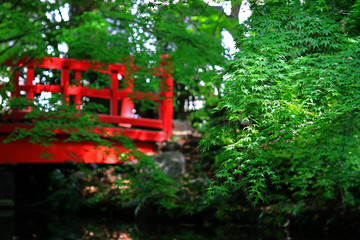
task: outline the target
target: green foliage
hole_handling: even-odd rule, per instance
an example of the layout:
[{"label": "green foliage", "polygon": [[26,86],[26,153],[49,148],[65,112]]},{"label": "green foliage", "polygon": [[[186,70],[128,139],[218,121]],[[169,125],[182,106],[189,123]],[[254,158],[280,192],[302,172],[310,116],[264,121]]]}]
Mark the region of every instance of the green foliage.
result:
[{"label": "green foliage", "polygon": [[86,165],[78,164],[70,168],[63,167],[55,170],[51,175],[51,190],[52,206],[58,209],[65,209],[69,211],[76,211],[88,208],[100,209],[104,211],[109,211],[122,210],[129,211],[137,217],[146,216],[147,213],[176,218],[183,216],[188,216],[199,213],[209,208],[212,201],[207,194],[207,188],[209,184],[209,178],[202,173],[193,169],[185,176],[177,181],[173,179],[160,170],[151,158],[137,151],[132,151],[130,156],[134,156],[130,162],[126,154],[120,154],[119,158],[125,162],[122,164],[109,166],[104,166],[94,169]]},{"label": "green foliage", "polygon": [[[0,27],[3,36],[0,40],[0,62],[12,58],[14,62],[25,56],[40,57],[47,55],[68,57],[80,59],[94,60],[107,63],[123,62],[128,63],[126,59],[132,54],[135,64],[141,67],[153,67],[154,63],[158,62],[161,54],[170,54],[173,67],[173,76],[176,82],[175,87],[175,96],[179,96],[175,105],[179,112],[179,116],[185,111],[183,107],[185,100],[192,101],[195,97],[200,99],[212,92],[214,87],[211,83],[211,77],[216,73],[215,66],[221,66],[226,62],[225,51],[221,45],[221,30],[230,29],[236,20],[227,18],[224,13],[209,6],[201,0],[189,1],[171,1],[165,4],[161,1],[149,2],[131,0],[117,1],[106,1],[96,0],[89,4],[86,0],[77,1],[71,0],[50,2],[46,1],[30,1],[26,0],[19,2],[7,2],[1,3],[1,16],[3,20]],[[135,77],[135,88],[141,90],[145,88],[150,92],[149,85],[143,80],[147,78],[152,79],[152,75],[148,72],[141,72],[140,81]],[[66,7],[69,9],[69,20],[60,11]],[[67,44],[68,52],[61,52],[60,44]],[[101,86],[93,84],[92,88]]]},{"label": "green foliage", "polygon": [[[143,69],[156,66],[161,54],[170,53],[173,67],[173,75],[176,82],[175,95],[184,95],[179,102],[181,109],[186,99],[201,98],[213,90],[210,76],[214,74],[215,65],[222,65],[225,60],[221,43],[221,30],[230,25],[222,12],[211,8],[201,1],[180,2],[167,4],[160,2],[154,4],[129,0],[112,2],[94,1],[90,4],[86,1],[26,1],[0,3],[2,21],[0,30],[3,34],[0,40],[0,62],[10,59],[15,63],[23,57],[42,57],[47,55],[100,61],[106,63],[120,62],[130,65],[135,64],[140,68],[138,73],[128,72],[129,77],[134,78],[135,90],[150,92],[159,92],[159,79],[153,76],[151,71],[143,71]],[[78,141],[89,140],[101,145],[110,146],[112,142],[99,136],[104,133],[95,133],[91,128],[100,125],[94,113],[106,112],[108,105],[107,100],[87,99],[83,104],[83,110],[88,111],[80,116],[72,106],[54,96],[48,102],[46,108],[38,102],[30,103],[21,97],[9,99],[7,91],[11,91],[13,83],[10,81],[1,85],[1,94],[2,100],[0,111],[3,115],[12,107],[25,108],[31,106],[33,111],[25,118],[36,119],[35,127],[30,129],[19,129],[9,137],[9,141],[28,137],[32,142],[47,145],[56,138],[53,130],[63,131],[70,134],[69,141]],[[110,86],[108,76],[86,71],[82,76],[82,81],[86,86],[99,89]],[[60,74],[55,70],[43,71],[36,69],[35,75],[41,84],[59,84]],[[143,101],[138,110],[141,113],[158,106]],[[2,68],[1,75],[11,77],[18,69]],[[63,53],[60,44],[66,44],[68,51]],[[204,88],[200,87],[200,82],[208,82],[208,87]],[[62,9],[69,9],[68,16],[63,15]],[[24,73],[24,69],[20,69],[21,77]]]},{"label": "green foliage", "polygon": [[[43,8],[45,4],[43,3],[36,3],[33,1],[22,1],[20,6],[16,7],[17,4],[9,2],[2,2],[0,6],[0,17],[2,20],[0,26],[0,31],[1,35],[0,42],[0,62],[3,62],[11,57],[24,56],[31,56],[38,48],[42,49],[46,48],[46,44],[41,35],[43,28],[41,21],[36,21],[39,19],[45,17],[45,12],[41,12],[36,10]],[[29,11],[19,11],[19,8],[26,9]],[[35,10],[37,14],[38,15],[33,15]]]},{"label": "green foliage", "polygon": [[[2,21],[0,25],[0,63],[10,59],[14,64],[24,57],[37,58],[52,56],[91,60],[107,63],[121,63],[138,66],[138,72],[127,71],[128,77],[134,79],[135,91],[152,92],[159,92],[159,79],[153,76],[151,71],[142,70],[159,66],[160,55],[169,53],[172,66],[172,74],[175,81],[176,111],[180,117],[187,117],[184,108],[185,102],[203,98],[214,91],[212,76],[217,73],[216,67],[224,64],[227,58],[225,51],[221,44],[221,33],[224,28],[230,28],[235,21],[227,18],[223,12],[209,6],[201,0],[189,1],[160,1],[154,2],[132,0],[114,1],[95,0],[90,2],[85,0],[43,1],[1,1],[0,6],[0,14]],[[99,146],[113,147],[116,142],[132,150],[132,146],[128,139],[121,136],[109,136],[105,132],[95,130],[107,125],[101,124],[95,114],[107,111],[108,102],[98,99],[83,99],[81,115],[72,104],[55,94],[44,102],[39,95],[35,95],[35,102],[28,101],[23,94],[18,98],[7,96],[13,87],[12,77],[16,71],[20,69],[20,79],[26,77],[24,68],[14,69],[4,66],[1,70],[1,76],[9,76],[11,80],[0,87],[2,99],[0,114],[6,114],[11,108],[32,109],[24,121],[30,128],[17,129],[6,141],[13,141],[26,138],[31,142],[48,146],[55,140],[57,131],[66,133],[68,137],[65,141],[90,141]],[[95,184],[99,192],[88,198],[87,205],[111,201],[131,207],[142,209],[149,205],[153,204],[162,209],[172,209],[174,214],[181,212],[191,214],[205,209],[209,204],[205,190],[208,185],[208,178],[200,177],[196,174],[191,174],[183,179],[181,183],[174,182],[165,175],[145,156],[138,157],[135,151],[131,151],[130,155],[139,160],[138,164],[131,166],[131,170],[122,176],[130,187],[111,191],[94,180],[91,184]],[[80,193],[84,186],[71,176],[67,181],[68,173],[54,172],[54,179],[59,181],[60,185],[68,188],[59,199],[82,197]],[[101,89],[109,86],[109,79],[100,74],[90,71],[82,73],[82,84],[91,88]],[[35,68],[35,79],[41,84],[60,84],[60,72],[56,70],[43,71]],[[141,106],[136,100],[134,105],[139,105],[138,114],[158,106],[148,101],[142,101]],[[66,8],[70,10],[68,18],[61,10]],[[123,161],[128,155],[119,154],[118,158]],[[60,45],[67,45],[68,51],[61,50]],[[49,154],[43,153],[40,157],[53,158]],[[125,182],[119,181],[116,186],[121,187]],[[73,85],[73,75],[70,71],[70,81]],[[77,201],[76,207],[82,206],[81,201]],[[92,175],[82,169],[88,177]],[[209,112],[204,111],[205,118]]]},{"label": "green foliage", "polygon": [[360,1],[358,0],[357,0],[353,6],[351,7],[350,14],[347,20],[347,28],[349,29],[349,33],[352,35],[357,36],[360,34],[360,27],[359,29],[360,23]]},{"label": "green foliage", "polygon": [[[229,194],[233,191],[244,191],[255,204],[272,201],[304,201],[308,204],[318,205],[333,202],[349,205],[358,204],[358,192],[355,187],[360,183],[358,138],[359,130],[359,100],[358,87],[360,55],[359,38],[349,36],[344,24],[340,21],[339,6],[326,6],[331,9],[325,10],[326,4],[319,1],[305,1],[304,5],[297,1],[266,1],[265,6],[253,4],[253,16],[239,30],[237,41],[240,50],[230,62],[219,83],[225,83],[217,110],[225,113],[226,118],[221,125],[211,129],[203,144],[205,151],[220,145],[222,152],[216,158],[216,173],[217,181],[210,189],[211,193]],[[334,10],[339,14],[333,15]]]},{"label": "green foliage", "polygon": [[24,108],[31,107],[32,111],[25,116],[29,128],[18,128],[7,137],[5,143],[22,139],[28,139],[29,142],[46,146],[51,145],[51,142],[57,140],[56,136],[56,132],[62,132],[68,135],[64,141],[74,141],[72,142],[88,141],[93,142],[97,146],[103,146],[113,148],[114,144],[120,144],[129,149],[133,148],[132,143],[130,139],[121,135],[111,134],[101,130],[101,126],[112,126],[101,123],[96,114],[85,111],[79,112],[74,105],[68,103],[60,94],[53,94],[47,101],[47,103],[41,102],[37,99],[29,101],[28,99],[21,98],[13,98],[11,102],[11,108],[16,108],[20,109]]},{"label": "green foliage", "polygon": [[117,184],[119,185],[121,193],[114,198],[124,207],[136,207],[135,214],[137,215],[139,210],[146,204],[158,204],[162,207],[169,209],[173,208],[177,205],[173,202],[176,198],[176,187],[172,179],[156,167],[155,162],[148,156],[143,155],[139,160],[138,163],[132,166],[133,170],[127,173],[126,177],[117,180]]},{"label": "green foliage", "polygon": [[[175,218],[197,214],[209,208],[211,204],[211,200],[207,195],[207,188],[209,185],[209,179],[201,172],[196,171],[196,169],[192,169],[184,176],[178,180],[173,179],[164,173],[149,156],[140,155],[138,163],[128,166],[131,170],[122,175],[121,179],[116,180],[120,190],[120,193],[114,196],[113,200],[117,201],[124,209],[130,207],[135,208],[135,214],[140,215],[141,211],[147,211],[154,215],[156,209],[160,215],[161,214]],[[121,172],[122,167],[116,169]]]}]

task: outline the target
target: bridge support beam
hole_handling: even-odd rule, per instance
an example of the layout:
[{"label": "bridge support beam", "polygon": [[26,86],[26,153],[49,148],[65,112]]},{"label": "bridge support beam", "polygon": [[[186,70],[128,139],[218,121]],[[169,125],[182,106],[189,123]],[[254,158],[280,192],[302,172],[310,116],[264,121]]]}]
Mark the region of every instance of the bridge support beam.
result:
[{"label": "bridge support beam", "polygon": [[[111,164],[118,163],[118,156],[114,151],[100,147],[96,148],[93,143],[84,141],[82,142],[63,142],[60,136],[59,141],[53,142],[51,146],[47,147],[31,143],[25,139],[3,144],[4,136],[0,136],[0,164],[9,163],[49,163],[47,164],[56,163],[72,162],[93,163],[102,163]],[[148,155],[152,155],[154,151],[154,143],[146,141],[133,141],[138,150]],[[120,152],[129,152],[120,145],[116,145]]]}]

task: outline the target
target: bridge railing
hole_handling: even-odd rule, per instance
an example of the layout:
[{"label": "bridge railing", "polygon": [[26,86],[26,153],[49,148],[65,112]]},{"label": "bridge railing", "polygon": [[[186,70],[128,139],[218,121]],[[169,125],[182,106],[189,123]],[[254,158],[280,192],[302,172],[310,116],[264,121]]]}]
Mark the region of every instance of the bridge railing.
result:
[{"label": "bridge railing", "polygon": [[[83,60],[69,59],[54,57],[49,57],[41,59],[35,59],[30,61],[26,59],[19,62],[19,67],[26,67],[24,81],[20,82],[20,73],[16,72],[13,79],[14,83],[14,89],[13,96],[19,96],[25,92],[26,98],[30,99],[34,99],[35,95],[43,92],[60,93],[64,95],[67,100],[71,99],[80,111],[83,97],[109,99],[109,112],[106,114],[98,114],[101,122],[115,124],[119,126],[128,126],[155,129],[165,132],[167,137],[170,138],[172,130],[172,125],[173,105],[172,101],[173,93],[173,81],[169,62],[167,61],[168,55],[162,55],[159,67],[145,70],[138,67],[133,64],[105,64],[97,62],[91,62]],[[152,75],[157,76],[160,80],[159,92],[143,92],[135,91],[133,74],[142,71],[150,71]],[[94,71],[103,74],[109,75],[110,81],[110,87],[101,89],[95,89],[82,85],[82,73],[87,71]],[[158,118],[139,117],[134,114],[134,100],[149,100],[158,102]],[[60,70],[60,84],[34,84],[35,72],[35,68]],[[13,119],[22,119],[31,109],[14,111],[9,117]],[[120,88],[119,81],[125,81],[125,87]],[[70,77],[70,71],[73,71],[72,79]]]}]

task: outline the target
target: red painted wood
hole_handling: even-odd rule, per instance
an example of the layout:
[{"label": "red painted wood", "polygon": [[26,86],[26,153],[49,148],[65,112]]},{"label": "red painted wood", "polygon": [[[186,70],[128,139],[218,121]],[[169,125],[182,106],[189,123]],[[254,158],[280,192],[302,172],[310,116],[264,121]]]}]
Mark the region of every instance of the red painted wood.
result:
[{"label": "red painted wood", "polygon": [[111,90],[110,107],[110,115],[118,115],[118,81],[119,81],[117,77],[117,72],[113,71],[111,73]]},{"label": "red painted wood", "polygon": [[[94,144],[90,142],[64,142],[62,137],[59,137],[59,141],[54,142],[51,146],[47,147],[31,143],[26,140],[21,140],[4,144],[0,144],[0,163],[44,163],[48,164],[55,163],[73,162],[94,163],[101,163],[112,164],[120,162],[117,158],[118,153],[113,150],[104,147],[96,148]],[[154,145],[153,142],[134,141],[134,144],[140,151],[146,154],[152,154]],[[123,148],[121,145],[116,145],[120,152],[128,152],[128,150]],[[2,142],[5,137],[0,134],[0,141]],[[44,153],[48,153],[51,158],[46,158]]]},{"label": "red painted wood", "polygon": [[74,97],[74,104],[75,104],[77,109],[80,110],[82,101],[81,98],[82,98],[81,77],[81,72],[79,71],[75,71],[74,82],[74,83],[77,88],[79,92],[76,93]]},{"label": "red painted wood", "polygon": [[62,93],[66,96],[65,98],[68,102],[69,100],[69,96],[68,98],[69,94],[68,87],[70,83],[69,74],[69,68],[65,67],[64,66],[61,70],[61,81]]},{"label": "red painted wood", "polygon": [[[98,116],[101,122],[115,124],[117,125],[122,124],[129,124],[135,127],[137,126],[158,129],[160,130],[163,129],[163,124],[162,120],[158,119],[140,118],[130,118],[118,116],[112,116],[104,114],[99,114]],[[18,121],[23,120],[26,114],[27,114],[31,111],[28,110],[24,110],[20,111],[14,111],[3,116],[2,115],[2,119],[9,121],[15,121],[14,124]],[[3,124],[0,124],[0,129],[2,125]]]},{"label": "red painted wood", "polygon": [[[108,134],[119,134],[137,140],[153,142],[162,142],[166,140],[167,140],[167,133],[163,131],[148,130],[138,129],[131,129],[116,127],[100,127],[97,129],[93,129],[95,133],[100,133],[104,131]],[[31,129],[33,125],[27,124],[22,124],[18,123],[16,124],[8,123],[4,123],[0,125],[0,134],[3,135],[7,135],[12,132],[17,128],[22,128]],[[67,135],[69,134],[59,130],[54,130],[55,133],[59,135]]]},{"label": "red painted wood", "polygon": [[[164,125],[163,130],[168,133],[168,136],[170,139],[172,131],[173,108],[172,98],[173,96],[173,80],[169,72],[164,71],[161,67],[160,70],[163,74],[162,75],[161,90],[161,94],[159,94],[165,98],[160,102],[160,119],[162,119]],[[160,66],[166,68],[167,66],[167,68],[171,67],[169,64],[166,60],[169,56],[168,55],[164,55],[163,54],[162,59]]]},{"label": "red painted wood", "polygon": [[98,98],[110,99],[111,95],[111,90],[109,89],[94,89],[82,87],[82,95],[85,96],[91,97]]},{"label": "red painted wood", "polygon": [[[68,95],[74,95],[75,99],[76,102],[77,99],[77,103],[75,102],[75,104],[82,104],[81,103],[82,87],[80,86],[72,85],[68,85],[68,87],[66,89]],[[79,98],[76,98],[77,97]]]},{"label": "red painted wood", "polygon": [[98,116],[102,122],[110,123],[114,123],[114,124],[118,123],[125,124],[130,124],[134,126],[146,127],[151,128],[159,129],[163,129],[163,124],[162,120],[157,119],[141,118],[136,118],[116,116],[112,116],[103,114],[99,114]]},{"label": "red painted wood", "polygon": [[27,98],[29,99],[33,99],[34,97],[33,83],[34,77],[34,68],[32,67],[28,67],[26,83],[26,85],[30,87],[28,91],[27,92]]},{"label": "red painted wood", "polygon": [[131,78],[129,79],[128,79],[126,84],[127,86],[125,90],[126,94],[126,96],[122,98],[121,107],[121,117],[135,118],[134,117],[134,111],[133,113],[134,108],[134,104],[132,100],[131,100],[129,96],[132,96],[133,92],[133,88],[134,86],[133,81],[135,81]]},{"label": "red painted wood", "polygon": [[[85,71],[90,70],[95,70],[103,73],[110,74],[111,71],[116,71],[125,76],[125,72],[126,66],[122,64],[105,64],[93,61],[91,62],[84,60],[69,59],[54,57],[46,57],[42,59],[36,59],[31,61],[26,65],[32,67],[36,67],[50,69],[58,69],[67,68],[70,70]],[[29,60],[25,58],[25,59],[21,60],[19,65],[22,66]]]},{"label": "red painted wood", "polygon": [[[152,68],[153,74],[161,78],[160,93],[145,93],[134,91],[134,81],[131,76],[138,71],[149,71],[135,66],[132,57],[123,64],[105,64],[93,61],[66,59],[56,57],[31,60],[23,59],[18,66],[24,66],[28,68],[25,85],[19,85],[19,72],[15,73],[13,80],[15,89],[13,96],[20,96],[20,91],[25,91],[27,99],[33,99],[34,95],[43,92],[60,93],[64,94],[69,102],[71,95],[77,108],[81,110],[82,97],[110,99],[110,112],[106,114],[100,114],[99,117],[101,122],[114,124],[114,127],[104,129],[111,134],[120,134],[134,139],[140,150],[146,153],[151,153],[154,142],[166,141],[171,137],[173,108],[172,103],[172,96],[173,80],[171,76],[171,66],[167,61],[168,55],[163,55],[159,68]],[[62,131],[55,131],[59,140],[54,143],[54,147],[47,149],[56,156],[54,162],[63,162],[71,156],[74,161],[91,162],[107,162],[108,156],[101,155],[100,150],[93,150],[93,144],[88,142],[78,143],[65,143],[60,141],[66,137]],[[5,144],[0,144],[0,163],[21,162],[48,162],[37,157],[45,148],[31,144],[24,140],[16,142]],[[96,71],[109,76],[111,84],[109,89],[92,89],[81,85],[81,72],[88,70]],[[146,99],[159,102],[159,119],[139,118],[134,117],[134,106],[133,99],[142,100]],[[4,139],[16,127],[32,127],[18,123],[31,109],[20,111],[15,109],[0,118],[12,123],[0,124],[0,139]],[[56,69],[61,70],[61,85],[53,85],[33,84],[35,68]],[[121,81],[126,81],[126,88],[119,91],[119,73],[122,77]],[[70,71],[74,71],[74,81],[70,80]],[[94,130],[100,133],[103,128]],[[119,109],[119,101],[121,101],[121,106]],[[20,154],[21,151],[27,154]]]}]

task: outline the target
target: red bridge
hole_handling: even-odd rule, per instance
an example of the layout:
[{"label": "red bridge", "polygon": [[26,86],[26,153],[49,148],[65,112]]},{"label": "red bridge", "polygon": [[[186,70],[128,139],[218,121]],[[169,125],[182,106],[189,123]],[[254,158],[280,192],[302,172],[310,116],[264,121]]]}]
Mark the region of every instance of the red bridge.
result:
[{"label": "red bridge", "polygon": [[[69,101],[75,104],[77,109],[81,110],[84,97],[100,99],[106,99],[109,103],[109,113],[97,115],[102,123],[111,123],[112,127],[100,128],[109,134],[120,134],[131,138],[138,149],[147,154],[153,153],[155,143],[166,141],[171,137],[173,108],[172,101],[173,80],[171,76],[171,67],[167,60],[168,55],[162,55],[159,67],[144,69],[134,65],[131,60],[123,64],[105,64],[83,60],[67,59],[54,57],[37,60],[25,59],[18,63],[16,67],[23,70],[23,75],[17,70],[12,79],[14,86],[10,97],[20,97],[32,99],[43,92],[60,93]],[[31,125],[23,123],[25,115],[31,111],[30,107],[21,110],[9,109],[7,113],[0,115],[0,163],[61,163],[67,161],[90,163],[114,163],[118,161],[114,152],[103,148],[94,148],[95,144],[89,141],[77,142],[64,142],[67,136],[65,132],[57,131],[57,141],[52,142],[51,146],[47,147],[31,143],[26,139],[11,142],[4,144],[3,140],[18,127],[31,128]],[[134,91],[134,74],[140,72],[150,72],[154,78],[159,79],[159,93]],[[134,105],[133,100],[150,100],[158,103],[157,116],[153,118],[139,117],[134,114]],[[108,88],[96,89],[83,85],[82,74],[87,71],[92,71],[107,77],[110,83]],[[43,71],[52,70],[60,71],[60,84],[35,84],[35,71],[39,69]],[[40,156],[44,152],[52,154],[52,160]],[[116,145],[121,151],[126,152],[123,146]]]}]

